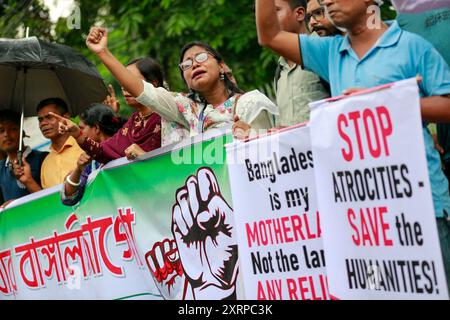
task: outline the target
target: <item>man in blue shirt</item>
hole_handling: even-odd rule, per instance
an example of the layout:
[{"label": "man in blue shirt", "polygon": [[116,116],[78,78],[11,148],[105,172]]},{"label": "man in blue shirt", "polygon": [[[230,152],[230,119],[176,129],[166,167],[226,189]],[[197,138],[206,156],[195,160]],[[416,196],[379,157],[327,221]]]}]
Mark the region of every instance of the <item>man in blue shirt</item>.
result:
[{"label": "man in blue shirt", "polygon": [[[287,58],[314,72],[330,83],[332,95],[338,96],[353,88],[368,88],[421,75],[423,79],[420,86],[422,118],[424,122],[441,123],[450,122],[450,68],[432,45],[421,37],[400,29],[396,21],[389,26],[381,21],[377,27],[373,28],[373,12],[370,7],[378,4],[378,1],[362,0],[323,0],[322,4],[326,6],[329,15],[336,25],[347,30],[347,36],[314,38],[282,31],[277,22],[273,0],[256,0],[256,9],[258,36],[260,44],[268,47]],[[424,123],[424,133],[427,159],[436,217],[441,220],[450,210],[450,198],[448,190],[448,182],[442,171],[439,154],[435,149],[433,139]],[[448,243],[448,234],[439,233],[441,243]],[[445,261],[448,282],[450,280],[450,261]]]},{"label": "man in blue shirt", "polygon": [[0,160],[0,198],[2,198],[3,207],[13,200],[41,190],[40,181],[40,171],[42,163],[47,154],[42,152],[33,151],[29,148],[25,148],[23,156],[23,166],[19,168],[17,154],[19,148],[20,134],[20,115],[14,111],[8,110],[2,110],[0,113],[0,149],[6,153],[7,157],[5,160]]}]

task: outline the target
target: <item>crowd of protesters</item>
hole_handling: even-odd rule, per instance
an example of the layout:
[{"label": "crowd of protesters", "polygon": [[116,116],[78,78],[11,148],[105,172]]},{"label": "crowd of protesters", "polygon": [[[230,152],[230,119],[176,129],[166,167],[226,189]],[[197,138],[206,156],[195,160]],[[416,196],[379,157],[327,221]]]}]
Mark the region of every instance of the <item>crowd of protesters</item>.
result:
[{"label": "crowd of protesters", "polygon": [[[165,83],[161,66],[152,58],[135,59],[124,67],[108,48],[108,33],[105,28],[93,27],[85,43],[121,85],[126,103],[135,110],[127,122],[116,115],[118,103],[113,94],[102,103],[95,103],[83,112],[79,126],[71,120],[66,103],[58,97],[50,97],[37,105],[39,126],[44,137],[51,140],[50,153],[44,153],[25,148],[20,162],[17,155],[20,140],[20,114],[5,110],[0,111],[0,202],[5,207],[13,200],[44,189],[63,184],[61,192],[63,204],[74,205],[81,200],[88,175],[107,162],[124,157],[132,161],[147,152],[172,144],[215,128],[231,127],[236,138],[245,139],[253,130],[272,130],[308,121],[311,102],[413,77],[420,76],[421,109],[429,174],[447,277],[450,278],[450,232],[448,216],[450,209],[449,183],[450,167],[450,84],[450,38],[444,36],[450,28],[450,1],[428,1],[430,5],[416,4],[403,0],[392,0],[398,14],[395,21],[380,21],[374,28],[373,21],[371,6],[381,6],[380,0],[256,0],[256,21],[259,43],[281,55],[274,73],[275,103],[257,90],[246,92],[240,89],[225,60],[216,49],[203,42],[190,42],[181,49],[179,64],[181,76],[187,87],[186,93],[171,92]],[[430,132],[430,124],[438,124],[435,133]]]}]

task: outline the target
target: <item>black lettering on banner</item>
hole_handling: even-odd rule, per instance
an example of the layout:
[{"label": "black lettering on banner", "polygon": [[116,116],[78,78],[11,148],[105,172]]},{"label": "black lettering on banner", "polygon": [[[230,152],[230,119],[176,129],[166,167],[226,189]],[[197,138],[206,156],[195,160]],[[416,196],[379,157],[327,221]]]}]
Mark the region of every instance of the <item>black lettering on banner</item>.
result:
[{"label": "black lettering on banner", "polygon": [[414,195],[411,182],[409,178],[409,168],[404,164],[381,167],[358,169],[351,171],[340,171],[332,172],[332,177],[334,192],[334,201],[337,203],[356,202],[360,202],[368,200],[384,200],[410,198]]},{"label": "black lettering on banner", "polygon": [[271,204],[272,211],[280,210],[281,209],[281,205],[280,198],[279,194],[275,192],[273,194],[271,188],[269,188],[268,191],[269,191],[269,195]]},{"label": "black lettering on banner", "polygon": [[373,290],[387,292],[405,293],[424,294],[439,294],[435,269],[435,262],[426,260],[375,260],[353,259],[345,259],[347,275],[348,285],[349,290]]},{"label": "black lettering on banner", "polygon": [[249,182],[258,181],[268,179],[272,183],[276,183],[277,177],[295,172],[304,171],[314,167],[313,162],[313,156],[312,151],[302,152],[298,152],[293,148],[291,148],[289,155],[280,157],[276,152],[272,152],[272,158],[265,161],[254,162],[249,159],[245,160],[246,169]]},{"label": "black lettering on banner", "polygon": [[270,252],[268,252],[267,256],[261,256],[260,252],[256,252],[256,254],[252,252],[251,255],[252,264],[253,268],[253,272],[255,275],[258,274],[265,274],[274,273],[273,260],[272,256]]},{"label": "black lettering on banner", "polygon": [[395,216],[395,225],[397,229],[399,241],[401,246],[423,246],[424,243],[422,230],[421,225],[417,222],[412,223],[407,221],[403,212],[400,216]]}]

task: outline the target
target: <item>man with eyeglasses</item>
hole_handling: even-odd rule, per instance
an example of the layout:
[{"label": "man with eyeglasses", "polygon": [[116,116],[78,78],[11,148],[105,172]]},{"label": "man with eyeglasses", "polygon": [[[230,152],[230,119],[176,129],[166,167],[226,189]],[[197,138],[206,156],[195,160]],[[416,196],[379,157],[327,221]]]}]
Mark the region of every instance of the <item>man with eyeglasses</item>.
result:
[{"label": "man with eyeglasses", "polygon": [[[276,93],[276,98],[279,109],[279,115],[275,117],[275,126],[280,128],[294,125],[309,121],[309,109],[308,104],[313,101],[324,99],[329,97],[330,95],[327,83],[322,81],[317,75],[309,71],[305,71],[297,64],[282,57],[281,56],[275,73],[274,86]],[[306,0],[275,0],[275,4],[278,20],[282,29],[288,32],[299,34],[308,34],[305,21],[306,13]]]},{"label": "man with eyeglasses", "polygon": [[318,0],[308,0],[307,5],[307,10],[306,21],[308,28],[310,32],[314,32],[321,37],[326,36],[331,36],[340,35],[344,34],[326,17],[325,8],[321,5],[320,5]]},{"label": "man with eyeglasses", "polygon": [[[445,221],[445,215],[450,212],[449,184],[442,170],[440,157],[434,146],[434,142],[427,127],[427,123],[450,123],[450,68],[441,56],[431,44],[419,36],[402,30],[396,21],[389,25],[382,23],[374,28],[370,22],[373,17],[371,6],[380,5],[381,0],[321,0],[320,3],[325,6],[330,17],[336,26],[347,29],[347,36],[324,37],[318,38],[286,32],[280,26],[277,20],[274,0],[256,0],[256,20],[259,43],[270,48],[281,55],[301,65],[307,70],[311,70],[329,82],[333,96],[338,96],[355,88],[367,88],[415,77],[419,74],[423,78],[419,85],[421,98],[421,113],[424,124],[423,130],[429,175],[436,217],[438,222]],[[450,233],[438,230],[442,250],[449,250],[446,246],[450,239]],[[450,281],[450,259],[444,259],[444,263],[449,285]]]}]

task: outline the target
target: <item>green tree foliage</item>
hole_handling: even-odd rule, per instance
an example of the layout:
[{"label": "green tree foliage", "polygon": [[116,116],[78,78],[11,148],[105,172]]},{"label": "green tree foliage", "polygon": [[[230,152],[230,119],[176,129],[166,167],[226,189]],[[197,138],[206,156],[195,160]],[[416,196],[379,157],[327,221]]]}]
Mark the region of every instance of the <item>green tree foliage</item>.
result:
[{"label": "green tree foliage", "polygon": [[381,17],[384,21],[393,20],[396,18],[397,14],[395,10],[392,5],[391,1],[389,0],[385,0],[383,5],[381,7]]},{"label": "green tree foliage", "polygon": [[[124,63],[138,57],[151,56],[159,60],[163,67],[170,88],[175,91],[187,91],[178,68],[180,51],[185,44],[194,40],[200,40],[208,43],[219,50],[233,71],[241,87],[245,90],[263,87],[272,81],[277,57],[270,51],[259,46],[257,40],[254,12],[252,0],[233,1],[229,0],[147,0],[139,1],[133,0],[123,1],[101,0],[75,0],[81,14],[80,29],[68,28],[68,23],[73,22],[76,11],[66,19],[60,19],[55,27],[55,31],[58,41],[76,48],[97,64],[106,81],[115,83],[107,71],[94,56],[89,53],[84,43],[91,25],[100,25],[108,28],[111,51]],[[116,89],[120,88],[115,84]]]},{"label": "green tree foliage", "polygon": [[[18,15],[22,14],[19,8],[21,4],[32,2],[34,7],[42,12],[34,23],[32,34],[41,37],[55,40],[75,48],[83,53],[99,66],[99,69],[107,82],[114,83],[110,74],[86,48],[85,39],[91,25],[100,25],[108,28],[110,32],[110,49],[124,63],[137,57],[150,56],[157,58],[164,67],[167,80],[172,90],[177,91],[186,90],[178,68],[180,50],[187,43],[194,40],[200,40],[208,43],[219,50],[227,63],[232,68],[239,85],[245,90],[264,88],[271,84],[276,66],[277,56],[267,49],[262,48],[258,45],[254,12],[254,0],[95,0],[75,0],[76,9],[68,18],[60,19],[51,33],[48,29],[48,19],[42,19],[47,11],[40,5],[35,5],[38,1],[17,1],[7,0],[5,5],[0,7],[0,13],[10,17],[13,11]],[[395,13],[390,7],[390,2],[386,0],[382,10],[382,19],[394,19]],[[1,17],[0,25],[7,20]],[[33,14],[29,13],[25,16],[31,18]],[[120,87],[115,83],[116,90]],[[14,33],[8,35],[13,38]]]},{"label": "green tree foliage", "polygon": [[[200,40],[208,43],[219,50],[232,69],[241,87],[247,90],[262,87],[267,83],[271,83],[276,64],[277,56],[268,50],[258,46],[254,13],[254,0],[133,0],[123,1],[101,0],[76,0],[81,10],[82,26],[82,32],[87,33],[90,26],[94,24],[101,24],[111,29],[111,48],[124,62],[140,56],[150,55],[158,59],[164,67],[169,84],[173,90],[184,90],[185,87],[177,67],[179,60],[180,49],[189,41]],[[84,47],[84,40],[77,33],[61,30],[60,39],[64,39],[72,45]],[[382,19],[391,19],[395,18],[395,12],[389,8],[391,3],[386,0],[382,10]]]},{"label": "green tree foliage", "polygon": [[34,35],[39,35],[40,38],[47,40],[54,40],[54,39],[51,33],[52,24],[50,20],[48,8],[43,5],[40,1],[26,0],[0,0],[0,37],[5,38],[16,38],[21,35],[28,26]]},{"label": "green tree foliage", "polygon": [[148,55],[157,58],[164,67],[168,82],[173,90],[185,90],[185,86],[180,76],[178,68],[180,50],[189,41],[200,40],[208,43],[219,50],[233,70],[241,86],[245,89],[250,89],[261,86],[271,81],[275,66],[276,56],[268,50],[262,48],[258,45],[254,17],[253,0],[230,1],[232,0],[148,0],[140,1],[78,0],[77,3],[81,10],[81,30],[69,30],[66,26],[66,21],[61,19],[56,29],[58,37],[61,41],[85,51],[82,35],[86,35],[91,25],[99,24],[109,28],[110,32],[110,48],[124,62],[134,58]]}]

